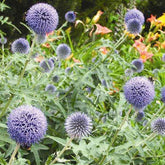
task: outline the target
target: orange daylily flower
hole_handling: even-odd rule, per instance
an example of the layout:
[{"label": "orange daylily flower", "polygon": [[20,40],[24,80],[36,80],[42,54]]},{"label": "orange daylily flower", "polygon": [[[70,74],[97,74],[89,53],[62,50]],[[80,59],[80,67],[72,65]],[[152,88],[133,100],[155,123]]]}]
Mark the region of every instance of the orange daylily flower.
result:
[{"label": "orange daylily flower", "polygon": [[33,59],[37,62],[40,62],[44,60],[44,57],[40,55],[35,58]]},{"label": "orange daylily flower", "polygon": [[81,63],[81,61],[75,58],[72,58],[75,63]]},{"label": "orange daylily flower", "polygon": [[97,14],[92,18],[92,23],[95,24],[99,21],[100,17],[103,13],[100,9],[98,12],[97,10]]},{"label": "orange daylily flower", "polygon": [[153,34],[151,31],[148,36],[148,37],[147,41],[150,42],[155,40],[159,38],[160,36],[161,35],[157,33]]},{"label": "orange daylily flower", "polygon": [[104,26],[102,26],[99,24],[94,24],[96,25],[96,29],[95,33],[96,35],[99,34],[103,35],[108,33],[113,32],[111,30]]},{"label": "orange daylily flower", "polygon": [[108,51],[106,47],[102,47],[99,49],[101,52],[101,53],[106,55],[109,51]]},{"label": "orange daylily flower", "polygon": [[153,55],[153,54],[146,51],[142,51],[138,53],[140,53],[140,59],[144,62],[146,62],[147,59],[151,59]]},{"label": "orange daylily flower", "polygon": [[69,57],[66,58],[66,60],[70,60],[73,56],[73,52]]},{"label": "orange daylily flower", "polygon": [[147,49],[146,48],[145,44],[143,43],[139,40],[135,40],[135,44],[134,42],[133,47],[134,47],[139,51]]},{"label": "orange daylily flower", "polygon": [[54,34],[54,31],[53,31],[49,33],[46,33],[46,35],[47,37]]},{"label": "orange daylily flower", "polygon": [[156,22],[156,16],[153,16],[151,13],[151,17],[147,19],[147,22],[151,22],[152,23]]},{"label": "orange daylily flower", "polygon": [[49,43],[46,43],[42,44],[43,47],[50,48],[50,44]]}]

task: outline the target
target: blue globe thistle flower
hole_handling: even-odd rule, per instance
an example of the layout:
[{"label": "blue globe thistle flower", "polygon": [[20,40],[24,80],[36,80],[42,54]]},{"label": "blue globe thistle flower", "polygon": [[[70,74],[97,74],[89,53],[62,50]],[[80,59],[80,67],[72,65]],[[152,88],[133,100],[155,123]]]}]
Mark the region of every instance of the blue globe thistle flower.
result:
[{"label": "blue globe thistle flower", "polygon": [[165,135],[165,118],[159,118],[157,119],[153,121],[152,120],[151,127],[151,128],[153,131],[154,132],[161,135]]},{"label": "blue globe thistle flower", "polygon": [[52,81],[56,83],[59,82],[59,78],[60,79],[58,75],[54,75],[56,76],[53,76]]},{"label": "blue globe thistle flower", "polygon": [[43,72],[49,73],[50,72],[54,69],[54,62],[53,64],[52,60],[44,60],[40,62],[39,66],[42,68]]},{"label": "blue globe thistle flower", "polygon": [[26,17],[25,19],[29,27],[37,34],[44,34],[49,33],[55,30],[57,27],[59,21],[59,17],[57,12],[55,8],[48,4],[44,3],[38,3],[34,5],[27,11]]},{"label": "blue globe thistle flower", "polygon": [[67,74],[71,71],[71,67],[67,67],[65,70],[66,75]]},{"label": "blue globe thistle flower", "polygon": [[92,63],[94,63],[96,59],[96,57],[92,58]]},{"label": "blue globe thistle flower", "polygon": [[142,26],[139,20],[137,19],[130,19],[126,25],[127,31],[132,34],[139,34],[141,32],[142,28]]},{"label": "blue globe thistle flower", "polygon": [[26,39],[22,38],[20,38],[16,40],[12,43],[11,48],[12,52],[15,53],[28,54],[30,49],[30,47],[29,43]]},{"label": "blue globe thistle flower", "polygon": [[134,72],[138,72],[139,73],[144,69],[144,65],[141,59],[136,59],[134,60],[133,60],[131,64],[135,66],[136,67],[132,67],[132,69]]},{"label": "blue globe thistle flower", "polygon": [[165,62],[165,54],[163,54],[162,57],[162,61]]},{"label": "blue globe thistle flower", "polygon": [[56,53],[59,59],[65,59],[71,54],[71,50],[69,46],[66,44],[60,44],[56,49]]},{"label": "blue globe thistle flower", "polygon": [[54,85],[50,84],[48,84],[45,89],[45,91],[49,92],[50,93],[54,93],[56,91],[56,87]]},{"label": "blue globe thistle flower", "polygon": [[132,9],[128,11],[125,16],[125,21],[126,25],[129,21],[129,20],[134,19],[138,19],[139,20],[141,25],[145,24],[144,23],[144,19],[145,21],[143,13],[140,11],[136,9]]},{"label": "blue globe thistle flower", "polygon": [[76,15],[74,11],[68,11],[65,15],[65,17],[66,21],[70,22],[74,22],[76,18]]},{"label": "blue globe thistle flower", "polygon": [[37,43],[41,44],[45,42],[46,42],[47,39],[45,34],[37,34],[36,41]]},{"label": "blue globe thistle flower", "polygon": [[144,111],[139,111],[137,114],[136,120],[139,122],[140,121],[145,117],[145,115]]},{"label": "blue globe thistle flower", "polygon": [[0,42],[3,46],[4,45],[7,43],[7,38],[3,37],[4,38],[0,38]]},{"label": "blue globe thistle flower", "polygon": [[104,78],[103,80],[102,78],[101,83],[104,87],[107,87],[107,84]]},{"label": "blue globe thistle flower", "polygon": [[80,139],[85,136],[89,135],[91,133],[92,127],[92,120],[85,114],[80,112],[76,112],[74,113],[67,117],[67,118],[65,122],[65,127],[66,131],[71,138]]},{"label": "blue globe thistle flower", "polygon": [[8,118],[7,124],[8,128],[8,132],[10,135],[10,137],[22,146],[26,146],[30,147],[32,144],[37,143],[43,138],[46,133],[47,127],[47,122],[46,118],[41,110],[37,109],[36,107],[25,105],[18,107],[11,112]]},{"label": "blue globe thistle flower", "polygon": [[127,101],[135,107],[135,109],[140,109],[145,107],[146,105],[150,104],[153,99],[155,95],[154,87],[153,85],[147,78],[143,77],[136,77],[132,78],[125,84],[124,89],[124,94]]},{"label": "blue globe thistle flower", "polygon": [[164,86],[161,90],[161,95],[162,99],[161,99],[165,104],[165,88]]},{"label": "blue globe thistle flower", "polygon": [[125,76],[127,77],[131,77],[133,74],[133,70],[128,68],[128,69],[125,70]]},{"label": "blue globe thistle flower", "polygon": [[48,59],[51,60],[55,65],[55,59],[56,61],[55,57],[52,57]]}]

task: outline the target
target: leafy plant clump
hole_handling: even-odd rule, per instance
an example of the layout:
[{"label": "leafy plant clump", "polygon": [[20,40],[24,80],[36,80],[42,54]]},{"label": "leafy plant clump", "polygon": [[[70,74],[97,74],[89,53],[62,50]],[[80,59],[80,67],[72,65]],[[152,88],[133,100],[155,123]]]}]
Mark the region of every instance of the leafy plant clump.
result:
[{"label": "leafy plant clump", "polygon": [[[104,13],[100,10],[91,18],[87,18],[85,22],[79,19],[79,15],[74,11],[69,11],[75,18],[71,21],[67,20],[62,26],[58,27],[58,10],[49,4],[43,3],[39,3],[33,5],[28,11],[25,19],[27,24],[23,24],[29,30],[29,34],[18,39],[6,47],[5,33],[0,31],[1,36],[0,43],[2,47],[0,51],[0,91],[1,95],[0,100],[0,164],[5,165],[26,165],[30,164],[35,165],[60,165],[64,164],[69,165],[103,165],[132,164],[136,165],[143,164],[165,164],[164,151],[165,146],[163,137],[165,125],[164,118],[164,95],[163,91],[165,84],[164,54],[165,48],[165,14],[158,18],[152,15],[151,17],[145,20],[143,13],[137,9],[130,8],[125,14],[123,29],[121,37],[116,41],[115,36],[115,29],[109,29],[104,25],[99,23]],[[141,33],[145,26],[144,20],[150,23],[150,29],[142,37]],[[79,37],[75,38],[73,34],[79,33]],[[3,1],[0,5],[4,5]]]}]

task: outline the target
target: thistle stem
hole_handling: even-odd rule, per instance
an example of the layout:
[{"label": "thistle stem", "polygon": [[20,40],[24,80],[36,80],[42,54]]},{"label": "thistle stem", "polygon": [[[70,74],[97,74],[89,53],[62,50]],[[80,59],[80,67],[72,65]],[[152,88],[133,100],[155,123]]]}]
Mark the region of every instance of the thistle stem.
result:
[{"label": "thistle stem", "polygon": [[131,106],[128,112],[125,116],[121,124],[113,137],[112,141],[111,142],[106,151],[106,153],[103,157],[99,164],[100,165],[102,165],[104,162],[111,147],[112,145],[113,147],[113,143],[114,143],[116,139],[118,134],[125,123],[132,109],[132,106]]},{"label": "thistle stem", "polygon": [[8,165],[12,165],[13,159],[14,161],[15,156],[17,153],[20,147],[20,143],[19,145],[18,142],[15,148],[9,161]]},{"label": "thistle stem", "polygon": [[57,154],[57,156],[55,158],[50,164],[51,165],[56,162],[58,161],[58,160],[61,156],[68,148],[68,147],[72,141],[73,139],[74,138],[70,138],[64,147],[60,152],[61,153]]}]

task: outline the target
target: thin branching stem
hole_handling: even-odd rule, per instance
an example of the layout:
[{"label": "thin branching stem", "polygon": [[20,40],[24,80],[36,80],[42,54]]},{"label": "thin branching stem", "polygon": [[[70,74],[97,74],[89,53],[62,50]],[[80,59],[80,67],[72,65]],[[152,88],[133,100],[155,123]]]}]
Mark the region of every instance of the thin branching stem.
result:
[{"label": "thin branching stem", "polygon": [[9,161],[8,165],[12,165],[13,159],[14,161],[15,156],[17,153],[20,147],[20,144],[18,142],[15,148]]}]

